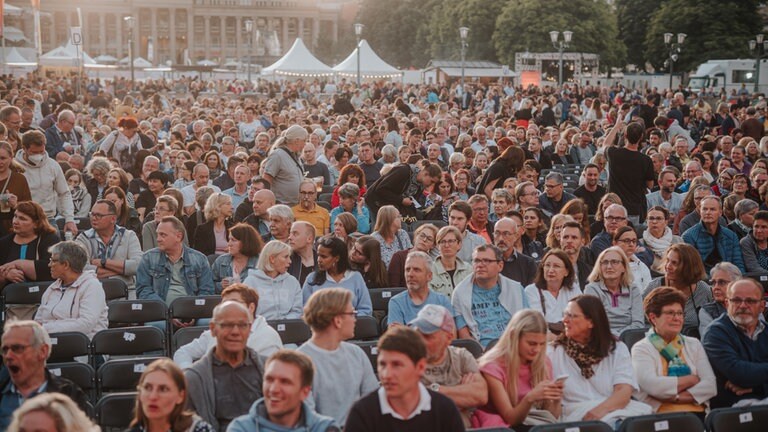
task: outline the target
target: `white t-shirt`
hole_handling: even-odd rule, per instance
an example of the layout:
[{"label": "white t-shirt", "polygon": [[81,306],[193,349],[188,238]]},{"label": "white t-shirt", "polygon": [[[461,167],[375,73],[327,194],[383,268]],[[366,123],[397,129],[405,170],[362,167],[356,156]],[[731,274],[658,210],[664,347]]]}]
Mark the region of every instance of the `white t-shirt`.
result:
[{"label": "white t-shirt", "polygon": [[548,323],[556,323],[562,321],[563,316],[563,312],[569,301],[573,298],[581,294],[581,290],[577,287],[568,289],[561,289],[556,299],[547,289],[541,290],[541,296],[538,289],[535,284],[531,284],[524,289],[529,302],[530,308],[538,311],[544,313],[541,303],[541,298],[543,295],[546,311],[545,318]]}]

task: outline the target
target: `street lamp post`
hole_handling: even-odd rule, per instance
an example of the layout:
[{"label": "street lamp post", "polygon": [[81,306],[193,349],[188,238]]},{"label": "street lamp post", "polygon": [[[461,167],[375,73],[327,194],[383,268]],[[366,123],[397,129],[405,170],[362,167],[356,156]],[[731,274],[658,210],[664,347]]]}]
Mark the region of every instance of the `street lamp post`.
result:
[{"label": "street lamp post", "polygon": [[246,92],[248,89],[252,84],[251,69],[252,55],[253,27],[254,21],[248,18],[245,22],[246,31],[248,35],[248,45],[247,68],[247,74],[248,88],[246,88]]},{"label": "street lamp post", "polygon": [[134,16],[125,16],[124,19],[128,28],[129,33],[128,35],[129,41],[129,45],[128,49],[129,53],[130,71],[131,77],[131,91],[135,90],[135,77],[134,62],[134,58],[133,43],[134,45],[133,36],[133,32]]},{"label": "street lamp post", "polygon": [[361,78],[360,51],[360,47],[361,37],[364,25],[360,23],[354,23],[354,31],[356,36],[357,42],[356,56],[357,66],[357,87],[360,88],[361,86]]},{"label": "street lamp post", "polygon": [[464,85],[465,83],[465,62],[466,48],[468,47],[467,40],[469,29],[468,27],[460,27],[459,30],[461,42],[461,83],[462,99],[465,89]]},{"label": "street lamp post", "polygon": [[755,39],[749,41],[749,47],[751,52],[754,52],[756,65],[755,66],[756,73],[754,85],[754,92],[756,95],[759,91],[760,69],[761,65],[761,61],[764,56],[768,50],[768,41],[764,40],[764,34],[757,34]]},{"label": "street lamp post", "polygon": [[684,42],[687,35],[684,33],[678,33],[676,36],[676,42],[673,41],[674,34],[670,33],[664,33],[664,43],[668,46],[669,50],[669,59],[668,57],[670,79],[669,80],[669,88],[671,92],[673,89],[673,64],[678,60],[678,56],[682,49],[682,45]]},{"label": "street lamp post", "polygon": [[564,52],[569,46],[572,40],[573,32],[569,31],[563,31],[563,40],[559,40],[559,31],[549,31],[550,38],[554,48],[558,51],[559,55],[558,83],[559,86],[562,86],[564,82],[563,79],[563,70]]}]

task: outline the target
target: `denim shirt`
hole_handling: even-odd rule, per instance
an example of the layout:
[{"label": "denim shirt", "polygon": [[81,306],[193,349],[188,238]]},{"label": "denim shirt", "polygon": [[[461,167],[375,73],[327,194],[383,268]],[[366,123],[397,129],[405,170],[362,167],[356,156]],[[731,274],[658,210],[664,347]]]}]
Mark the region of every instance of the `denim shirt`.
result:
[{"label": "denim shirt", "polygon": [[[171,280],[172,265],[168,259],[166,253],[157,248],[146,251],[137,270],[136,283],[136,290],[137,298],[165,301]],[[188,247],[183,246],[182,260],[184,264],[182,269],[186,292],[191,296],[214,294],[214,285],[211,270],[206,256],[199,252]]]},{"label": "denim shirt", "polygon": [[[225,278],[234,276],[232,265],[233,258],[228,252],[219,256],[212,265],[212,273],[216,294],[220,294],[222,290],[221,282]],[[238,281],[243,282],[248,275],[248,270],[255,269],[258,261],[258,256],[248,257],[247,265],[241,270]]]}]

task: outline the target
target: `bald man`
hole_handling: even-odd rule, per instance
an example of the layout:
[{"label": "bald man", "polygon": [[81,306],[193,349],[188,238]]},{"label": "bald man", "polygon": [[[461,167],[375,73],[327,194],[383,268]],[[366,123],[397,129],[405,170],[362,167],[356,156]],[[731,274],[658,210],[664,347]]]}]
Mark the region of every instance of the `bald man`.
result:
[{"label": "bald man", "polygon": [[247,223],[254,227],[265,240],[270,237],[270,232],[267,211],[270,207],[274,206],[276,202],[276,198],[273,192],[268,189],[265,189],[254,192],[252,200],[252,207],[253,213],[246,217],[243,222]]}]

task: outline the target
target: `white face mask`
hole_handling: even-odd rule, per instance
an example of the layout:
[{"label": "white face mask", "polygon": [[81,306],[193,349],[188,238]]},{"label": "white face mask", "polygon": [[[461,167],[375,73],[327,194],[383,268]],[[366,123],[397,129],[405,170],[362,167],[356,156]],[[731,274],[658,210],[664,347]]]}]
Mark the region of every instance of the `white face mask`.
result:
[{"label": "white face mask", "polygon": [[30,155],[28,153],[27,157],[30,162],[34,165],[36,166],[38,165],[44,160],[45,156],[44,154],[40,154]]}]

